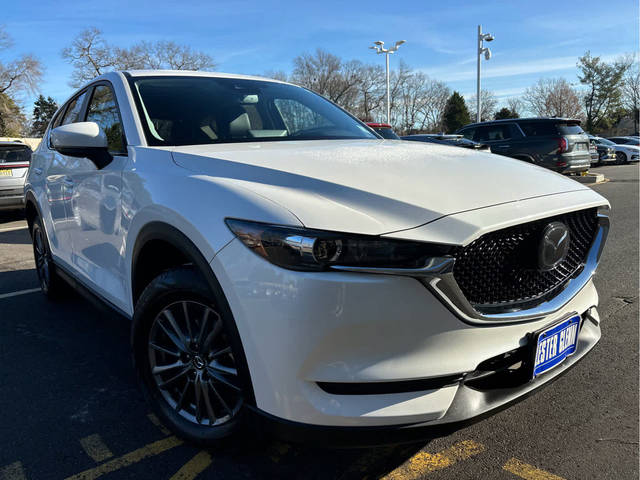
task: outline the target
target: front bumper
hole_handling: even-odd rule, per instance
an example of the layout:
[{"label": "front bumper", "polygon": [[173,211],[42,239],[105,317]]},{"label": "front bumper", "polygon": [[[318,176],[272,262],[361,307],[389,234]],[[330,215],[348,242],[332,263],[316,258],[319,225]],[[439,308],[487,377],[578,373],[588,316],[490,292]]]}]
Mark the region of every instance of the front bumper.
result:
[{"label": "front bumper", "polygon": [[[560,366],[531,382],[515,386],[481,391],[468,385],[466,378],[488,359],[527,346],[530,334],[574,311],[582,314],[598,304],[597,294],[591,280],[565,305],[557,311],[527,322],[475,325],[461,320],[415,278],[348,272],[297,272],[278,268],[252,253],[235,239],[213,258],[212,267],[230,304],[244,347],[256,399],[255,408],[262,413],[294,424],[361,428],[441,426],[465,421],[499,408],[525,395],[559,375],[585,355],[601,337],[598,321],[584,321],[577,352]],[[374,394],[332,393],[324,385],[382,385],[426,380],[433,382],[443,379],[442,384],[420,390],[379,392]],[[598,318],[594,308],[591,316]]]}]

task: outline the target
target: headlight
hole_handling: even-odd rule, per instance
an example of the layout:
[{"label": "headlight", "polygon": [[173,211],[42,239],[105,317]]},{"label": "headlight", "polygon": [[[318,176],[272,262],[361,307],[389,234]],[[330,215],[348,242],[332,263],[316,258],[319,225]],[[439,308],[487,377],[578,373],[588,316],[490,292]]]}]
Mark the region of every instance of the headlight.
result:
[{"label": "headlight", "polygon": [[334,265],[343,266],[394,268],[420,268],[424,266],[428,258],[446,255],[452,248],[447,246],[399,240],[386,239],[376,236],[358,235],[275,225],[232,219],[227,219],[226,224],[235,235],[252,251],[280,267],[296,270],[317,271],[325,270]]}]

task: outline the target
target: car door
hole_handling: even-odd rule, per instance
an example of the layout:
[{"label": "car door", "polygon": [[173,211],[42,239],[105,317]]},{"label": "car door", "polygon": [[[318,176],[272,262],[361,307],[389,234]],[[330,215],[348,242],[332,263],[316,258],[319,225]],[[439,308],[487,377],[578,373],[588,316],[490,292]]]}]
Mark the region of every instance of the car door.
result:
[{"label": "car door", "polygon": [[121,223],[121,207],[122,171],[128,159],[126,145],[119,108],[113,89],[109,83],[103,82],[93,85],[87,105],[84,121],[97,123],[106,134],[109,152],[112,156],[112,161],[105,167],[100,169],[88,158],[78,158],[78,164],[70,175],[73,192],[71,202],[72,219],[72,241],[73,247],[72,262],[81,279],[92,289],[117,306],[122,307],[125,302],[123,244],[124,238]]},{"label": "car door", "polygon": [[[33,183],[41,183],[43,187],[40,203],[50,246],[53,255],[58,263],[68,267],[71,265],[72,246],[71,237],[71,209],[70,205],[72,190],[70,177],[72,170],[76,168],[78,159],[60,154],[53,147],[50,140],[50,130],[42,141],[47,143],[43,148],[38,149],[32,158]],[[80,121],[83,117],[88,91],[83,90],[69,100],[52,123],[51,128]]]}]

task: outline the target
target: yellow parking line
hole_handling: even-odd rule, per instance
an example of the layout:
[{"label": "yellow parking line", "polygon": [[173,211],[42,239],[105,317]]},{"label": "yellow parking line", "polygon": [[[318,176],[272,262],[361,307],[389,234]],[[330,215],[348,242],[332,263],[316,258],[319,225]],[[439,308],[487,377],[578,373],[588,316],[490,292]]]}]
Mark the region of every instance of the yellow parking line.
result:
[{"label": "yellow parking line", "polygon": [[211,455],[207,452],[203,450],[198,453],[175,473],[169,480],[192,480],[199,474],[211,465],[212,462]]},{"label": "yellow parking line", "polygon": [[113,453],[110,450],[104,443],[101,438],[98,434],[94,434],[79,440],[80,444],[85,451],[93,460],[97,462],[101,462],[109,458],[113,457]]},{"label": "yellow parking line", "polygon": [[167,428],[162,425],[160,421],[155,414],[151,413],[147,415],[147,417],[164,435],[168,435],[171,433],[170,432]]},{"label": "yellow parking line", "polygon": [[4,467],[0,468],[0,480],[26,480],[26,478],[22,464],[20,461],[17,461]]},{"label": "yellow parking line", "polygon": [[157,455],[174,447],[181,445],[183,441],[174,436],[171,436],[145,446],[141,448],[102,464],[96,467],[68,477],[66,480],[91,480],[99,477],[105,474],[109,473],[138,462],[146,458]]},{"label": "yellow parking line", "polygon": [[484,445],[471,440],[466,440],[457,443],[446,449],[434,454],[427,453],[422,451],[417,453],[401,466],[383,477],[384,480],[407,480],[420,478],[434,471],[446,468],[462,460],[465,460],[485,450]]},{"label": "yellow parking line", "polygon": [[503,469],[526,480],[565,480],[564,478],[547,472],[513,458],[511,458],[503,467]]}]

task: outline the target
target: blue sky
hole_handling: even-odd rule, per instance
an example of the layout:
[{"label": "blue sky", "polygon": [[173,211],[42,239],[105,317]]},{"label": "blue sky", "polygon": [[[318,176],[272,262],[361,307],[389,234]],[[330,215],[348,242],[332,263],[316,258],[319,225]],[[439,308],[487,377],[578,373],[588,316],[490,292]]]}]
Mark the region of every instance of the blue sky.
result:
[{"label": "blue sky", "polygon": [[86,2],[33,0],[28,2],[4,2],[0,20],[16,43],[10,51],[0,52],[0,58],[6,60],[19,53],[32,53],[42,60],[46,68],[41,92],[63,102],[73,91],[67,84],[72,68],[61,59],[60,52],[81,31],[89,26],[100,27],[109,43],[125,46],[140,40],[166,39],[189,45],[213,56],[219,71],[258,74],[271,70],[291,71],[294,56],[321,47],[344,58],[383,63],[384,59],[366,48],[376,39],[390,43],[402,39],[408,41],[392,59],[392,69],[400,57],[411,66],[447,83],[450,87],[470,96],[475,90],[475,37],[478,22],[497,38],[490,45],[494,57],[488,62],[483,61],[483,87],[494,91],[502,101],[520,94],[540,77],[565,77],[572,83],[577,82],[575,62],[586,50],[608,59],[638,50],[638,0],[590,0],[577,2],[564,0],[456,1],[367,2],[330,0],[286,2],[268,1],[136,1]]}]

